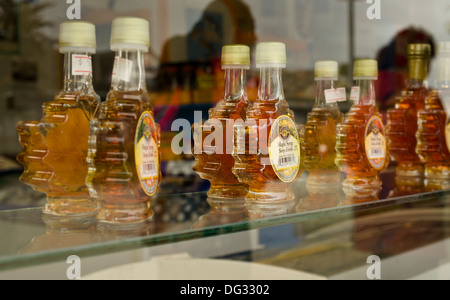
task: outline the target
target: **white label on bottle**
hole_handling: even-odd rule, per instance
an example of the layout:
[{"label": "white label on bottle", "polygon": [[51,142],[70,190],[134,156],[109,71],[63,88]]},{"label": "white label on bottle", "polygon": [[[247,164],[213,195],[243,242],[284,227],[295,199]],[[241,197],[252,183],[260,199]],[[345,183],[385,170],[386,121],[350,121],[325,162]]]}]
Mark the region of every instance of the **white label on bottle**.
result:
[{"label": "white label on bottle", "polygon": [[325,90],[325,95],[326,103],[330,104],[338,102],[337,101],[337,94],[335,89],[328,89],[330,90]]},{"label": "white label on bottle", "polygon": [[92,58],[88,56],[76,54],[72,54],[72,75],[74,76],[85,75],[89,74],[92,75]]},{"label": "white label on bottle", "polygon": [[133,61],[125,59],[125,58],[116,57],[115,60],[112,77],[113,75],[113,80],[118,80],[128,82],[130,81],[133,65]]},{"label": "white label on bottle", "polygon": [[351,91],[350,99],[353,101],[359,101],[360,99],[360,87],[356,86],[357,87],[353,87]]},{"label": "white label on bottle", "polygon": [[341,88],[337,89],[330,89],[325,91],[325,98],[327,103],[330,104],[338,102],[342,102],[346,101],[346,97],[347,97],[345,88]]},{"label": "white label on bottle", "polygon": [[339,102],[343,102],[347,101],[347,93],[346,88],[338,88],[336,91],[337,96],[335,97],[337,97],[337,101]]}]

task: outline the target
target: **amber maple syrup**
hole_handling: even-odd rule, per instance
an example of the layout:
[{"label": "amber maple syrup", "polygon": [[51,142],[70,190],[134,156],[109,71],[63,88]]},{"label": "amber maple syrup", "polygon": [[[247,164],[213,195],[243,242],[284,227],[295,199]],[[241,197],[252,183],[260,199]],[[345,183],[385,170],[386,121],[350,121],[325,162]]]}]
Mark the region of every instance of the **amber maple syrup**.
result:
[{"label": "amber maple syrup", "polygon": [[293,208],[295,196],[292,190],[292,183],[301,176],[301,147],[298,129],[294,121],[294,114],[285,98],[282,80],[282,69],[286,67],[286,52],[285,45],[281,43],[262,43],[257,46],[256,60],[257,66],[261,71],[258,99],[253,103],[246,116],[246,125],[235,125],[235,147],[233,155],[236,161],[233,171],[239,180],[250,188],[246,198],[246,203],[250,217],[258,218],[269,215],[286,213]]},{"label": "amber maple syrup", "polygon": [[151,200],[158,190],[161,177],[159,143],[160,139],[159,126],[154,122],[153,108],[150,103],[146,85],[144,58],[144,53],[148,51],[149,43],[149,25],[147,21],[139,18],[120,17],[114,20],[111,41],[111,49],[116,52],[115,62],[112,79],[112,86],[106,101],[102,104],[100,116],[96,122],[92,124],[88,159],[89,169],[87,180],[91,195],[99,201],[100,209],[97,217],[101,224],[123,225],[134,224],[146,221],[152,217]]},{"label": "amber maple syrup", "polygon": [[[208,201],[216,206],[222,203],[225,207],[230,202],[239,202],[243,205],[248,192],[248,188],[246,184],[240,182],[232,172],[235,161],[232,155],[233,149],[233,126],[236,121],[245,121],[247,111],[251,104],[247,97],[246,76],[246,72],[250,67],[250,47],[241,45],[232,45],[223,47],[222,60],[222,64],[225,74],[224,94],[222,100],[219,101],[216,106],[209,111],[209,120],[204,124],[198,124],[194,125],[195,144],[194,149],[194,155],[196,159],[194,169],[202,178],[210,181],[211,186],[208,193]],[[212,135],[216,130],[220,130],[221,136],[218,140],[212,141],[208,144],[208,137]]]},{"label": "amber maple syrup", "polygon": [[352,98],[355,102],[350,111],[346,116],[344,122],[338,125],[337,136],[337,155],[336,162],[340,169],[347,176],[342,186],[349,202],[377,200],[382,187],[382,183],[379,176],[380,172],[387,168],[389,161],[383,121],[376,105],[375,82],[378,75],[378,70],[377,61],[369,60],[360,60],[355,62],[354,77],[358,84],[352,90]]},{"label": "amber maple syrup", "polygon": [[338,78],[338,63],[331,61],[322,61],[316,63],[315,73],[316,83],[316,101],[312,111],[308,114],[304,132],[302,150],[304,158],[303,163],[304,167],[309,173],[307,184],[320,186],[325,188],[329,184],[339,184],[341,181],[341,175],[336,164],[336,135],[337,125],[343,121],[344,115],[339,109],[338,105],[338,101],[346,101],[346,94],[344,89],[342,95],[338,95],[340,90],[335,88],[335,82]]},{"label": "amber maple syrup", "polygon": [[437,75],[435,79],[435,89],[431,90],[429,94],[425,99],[425,109],[418,111],[418,118],[417,145],[416,151],[425,167],[425,180],[428,188],[432,190],[440,188],[445,188],[450,186],[450,154],[446,139],[446,134],[447,112],[443,105],[444,103],[442,96],[446,97],[450,79],[450,58],[450,43],[440,43],[438,52],[437,65]]},{"label": "amber maple syrup", "polygon": [[47,203],[44,208],[44,214],[55,216],[88,216],[97,214],[97,205],[90,195],[85,181],[88,170],[86,159],[88,151],[89,130],[90,122],[96,118],[100,101],[99,96],[95,93],[92,83],[92,61],[91,54],[95,53],[96,43],[94,25],[86,22],[63,22],[60,27],[60,52],[64,54],[64,87],[54,100],[43,105],[43,116],[40,121],[20,122],[17,127],[20,139],[24,149],[17,159],[24,165],[25,170],[20,180],[38,190],[47,194]]},{"label": "amber maple syrup", "polygon": [[406,176],[417,177],[424,175],[424,166],[419,156],[416,151],[417,143],[416,134],[418,130],[418,111],[425,109],[425,99],[429,93],[425,83],[428,73],[428,69],[431,52],[431,47],[427,44],[412,44],[408,46],[407,53],[409,64],[408,86],[397,99],[395,107],[387,112],[387,123],[386,130],[391,159],[398,164],[396,171],[397,175],[404,177]]}]

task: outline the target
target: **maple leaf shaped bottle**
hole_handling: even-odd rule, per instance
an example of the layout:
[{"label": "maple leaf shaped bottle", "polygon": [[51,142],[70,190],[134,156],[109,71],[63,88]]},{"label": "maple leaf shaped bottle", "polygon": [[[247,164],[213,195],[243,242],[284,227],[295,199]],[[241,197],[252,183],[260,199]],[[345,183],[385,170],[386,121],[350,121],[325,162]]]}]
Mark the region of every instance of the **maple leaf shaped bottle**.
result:
[{"label": "maple leaf shaped bottle", "polygon": [[115,63],[112,78],[112,85],[106,100],[102,105],[99,118],[91,127],[90,145],[88,157],[89,169],[87,181],[92,196],[98,200],[100,208],[97,218],[101,224],[124,225],[140,223],[151,219],[154,213],[151,207],[151,200],[158,190],[161,179],[160,156],[160,133],[158,124],[154,121],[154,111],[149,99],[146,83],[146,76],[144,60],[144,54],[149,50],[149,22],[145,19],[130,17],[120,17],[113,20],[111,38],[111,50],[116,51]]},{"label": "maple leaf shaped bottle", "polygon": [[345,115],[345,121],[338,125],[337,134],[337,145],[336,143],[337,154],[336,163],[340,169],[347,176],[343,184],[343,189],[350,202],[377,200],[382,187],[382,183],[379,176],[380,172],[387,168],[389,164],[389,154],[387,146],[383,121],[376,105],[375,82],[378,77],[378,63],[374,60],[359,60],[355,62],[354,71],[354,78],[357,82],[357,86],[352,89],[352,97],[355,101],[349,113]]},{"label": "maple leaf shaped bottle", "polygon": [[20,179],[23,183],[30,185],[36,190],[47,194],[47,202],[44,208],[44,213],[49,216],[64,217],[88,217],[95,216],[98,210],[97,202],[90,195],[85,181],[88,170],[86,159],[88,150],[89,132],[90,122],[96,118],[101,99],[95,92],[92,83],[92,60],[91,56],[96,50],[95,26],[91,23],[79,21],[68,21],[60,24],[59,41],[59,50],[64,56],[64,88],[55,96],[54,100],[43,105],[43,115],[40,121],[20,122],[17,127],[23,150],[18,156],[18,160],[24,167],[24,172]]},{"label": "maple leaf shaped bottle", "polygon": [[294,114],[285,98],[282,77],[282,71],[286,66],[287,61],[285,44],[275,42],[257,44],[256,57],[256,63],[261,72],[258,98],[247,112],[245,124],[235,124],[235,143],[233,155],[236,161],[233,172],[241,182],[249,186],[249,192],[246,197],[246,205],[251,218],[259,218],[268,215],[282,214],[288,212],[294,205],[295,196],[292,190],[292,183],[302,175],[301,164],[301,147],[298,127],[294,121]]},{"label": "maple leaf shaped bottle", "polygon": [[423,177],[424,173],[424,166],[419,156],[416,151],[417,143],[416,135],[418,128],[418,112],[425,108],[425,100],[429,91],[425,85],[425,81],[428,74],[428,69],[431,52],[431,46],[427,44],[410,44],[407,49],[408,63],[408,83],[406,88],[397,99],[395,107],[387,111],[387,120],[386,131],[391,159],[397,163],[396,173],[399,176]]},{"label": "maple leaf shaped bottle", "polygon": [[[336,158],[336,135],[337,125],[343,121],[344,114],[340,112],[337,102],[337,94],[338,90],[334,88],[334,83],[338,78],[338,63],[333,61],[321,61],[316,63],[315,71],[316,89],[316,101],[312,111],[307,115],[307,121],[305,126],[304,141],[302,145],[302,150],[304,157],[303,162],[305,170],[309,171],[309,175],[307,181],[307,185],[315,185],[325,187],[329,184],[341,184],[341,174],[335,162]],[[346,100],[345,88],[344,90],[343,100]]]},{"label": "maple leaf shaped bottle", "polygon": [[[232,202],[244,204],[248,189],[246,185],[238,180],[232,171],[235,162],[232,155],[233,147],[233,126],[236,121],[245,121],[247,111],[251,104],[247,97],[246,74],[247,70],[250,69],[250,47],[243,45],[229,45],[222,48],[222,67],[225,72],[225,80],[223,97],[214,108],[210,109],[209,114],[209,119],[204,125],[200,124],[194,125],[194,134],[195,138],[194,155],[196,159],[194,170],[204,179],[209,180],[211,185],[208,195],[208,202],[214,202],[215,207],[221,203],[227,206]],[[218,130],[221,131],[214,143],[208,143],[208,137]]]},{"label": "maple leaf shaped bottle", "polygon": [[425,167],[425,174],[426,184],[431,190],[438,189],[438,190],[450,187],[450,154],[446,137],[446,125],[448,117],[444,104],[448,107],[448,101],[450,77],[450,42],[439,43],[437,61],[437,69],[435,83],[435,89],[431,90],[429,94],[425,99],[425,109],[418,111],[418,119],[417,144],[416,151]]}]

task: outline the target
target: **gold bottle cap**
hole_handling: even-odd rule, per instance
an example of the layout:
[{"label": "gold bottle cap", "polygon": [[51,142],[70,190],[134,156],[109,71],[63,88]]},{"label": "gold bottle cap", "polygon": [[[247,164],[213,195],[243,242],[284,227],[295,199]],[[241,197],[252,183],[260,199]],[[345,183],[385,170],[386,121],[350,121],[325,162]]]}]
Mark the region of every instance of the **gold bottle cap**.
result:
[{"label": "gold bottle cap", "polygon": [[378,64],[377,60],[365,59],[363,60],[356,60],[354,64],[354,78],[357,79],[363,78],[366,79],[378,79]]},{"label": "gold bottle cap", "polygon": [[426,58],[431,56],[431,45],[423,43],[419,43],[415,44],[409,44],[407,48],[407,56],[410,57],[422,57]]},{"label": "gold bottle cap", "polygon": [[111,51],[124,50],[140,50],[144,52],[148,52],[150,44],[150,35],[149,22],[145,19],[134,17],[119,17],[114,19],[112,24],[111,43]]},{"label": "gold bottle cap", "polygon": [[95,25],[91,23],[82,21],[66,21],[60,24],[59,39],[59,48],[61,53],[72,51],[75,49],[85,51],[92,54],[96,52],[96,32]]},{"label": "gold bottle cap", "polygon": [[334,61],[317,61],[315,65],[315,78],[331,78],[329,79],[337,80],[339,75],[338,64],[338,62]]},{"label": "gold bottle cap", "polygon": [[285,43],[275,42],[268,42],[264,43],[257,44],[256,55],[256,65],[258,68],[261,67],[273,66],[278,67],[286,67],[287,62],[286,47]]},{"label": "gold bottle cap", "polygon": [[228,67],[239,66],[244,68],[249,69],[251,64],[250,55],[250,48],[245,45],[228,45],[223,47],[222,52],[222,67]]}]

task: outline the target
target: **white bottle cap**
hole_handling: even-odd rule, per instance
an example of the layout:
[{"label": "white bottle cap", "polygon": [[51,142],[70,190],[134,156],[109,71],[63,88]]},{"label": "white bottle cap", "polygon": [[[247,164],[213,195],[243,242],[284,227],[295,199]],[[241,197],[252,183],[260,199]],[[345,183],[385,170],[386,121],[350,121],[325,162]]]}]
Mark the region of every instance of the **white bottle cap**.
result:
[{"label": "white bottle cap", "polygon": [[86,52],[92,54],[96,52],[96,34],[95,25],[91,23],[82,21],[66,21],[60,24],[59,41],[59,48],[61,53],[66,53],[72,51],[79,51]]},{"label": "white bottle cap", "polygon": [[111,41],[110,42],[112,51],[125,50],[139,50],[144,52],[148,52],[150,44],[150,35],[149,22],[145,19],[134,17],[119,17],[114,19],[112,25]]},{"label": "white bottle cap", "polygon": [[450,42],[440,42],[438,45],[437,67],[436,72],[436,83],[450,82]]},{"label": "white bottle cap", "polygon": [[364,59],[360,60],[356,60],[354,64],[354,78],[355,80],[362,79],[366,79],[377,80],[378,78],[378,64],[377,60],[367,59]]},{"label": "white bottle cap", "polygon": [[317,61],[315,65],[315,78],[318,79],[325,78],[323,79],[328,79],[337,80],[339,76],[338,62],[334,61]]},{"label": "white bottle cap", "polygon": [[267,42],[265,43],[261,43],[257,45],[256,54],[256,64],[257,68],[266,67],[280,67],[285,68],[287,63],[286,46],[284,43],[274,42]]},{"label": "white bottle cap", "polygon": [[250,59],[250,48],[245,45],[228,45],[223,47],[222,52],[222,64],[223,68],[230,68],[238,66],[246,69],[250,69],[251,60]]}]

